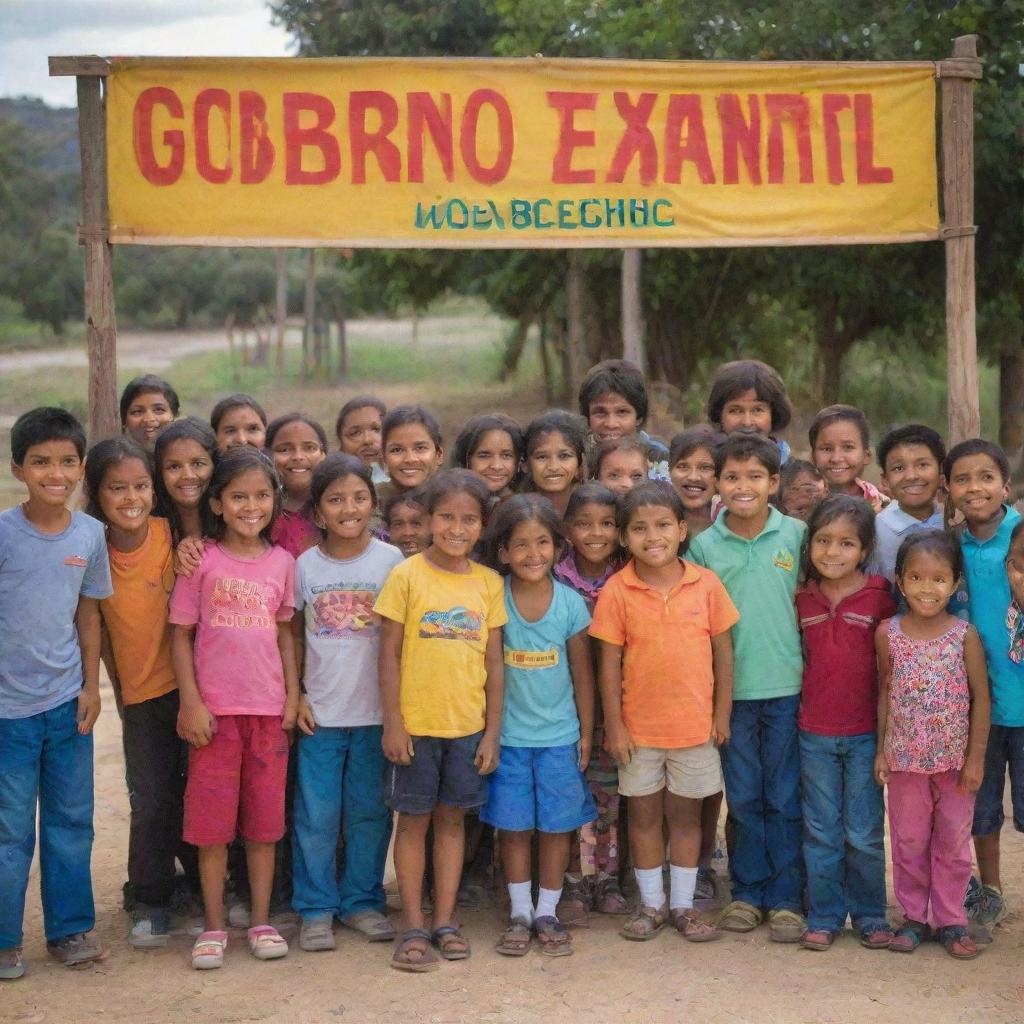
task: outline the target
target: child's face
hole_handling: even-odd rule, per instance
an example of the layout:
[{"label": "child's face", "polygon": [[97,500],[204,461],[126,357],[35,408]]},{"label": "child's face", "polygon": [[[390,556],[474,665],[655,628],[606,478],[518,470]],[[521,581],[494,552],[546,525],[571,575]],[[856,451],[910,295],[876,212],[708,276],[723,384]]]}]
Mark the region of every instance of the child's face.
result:
[{"label": "child's face", "polygon": [[772,429],[772,412],[770,403],[758,397],[756,390],[752,388],[733,396],[724,403],[721,414],[720,425],[724,433],[736,432],[769,436]]},{"label": "child's face", "polygon": [[391,429],[384,447],[384,465],[393,483],[401,490],[409,490],[420,486],[435,472],[442,462],[443,452],[435,443],[428,430],[420,423],[406,423]]},{"label": "child's face", "polygon": [[131,437],[148,450],[152,450],[153,445],[161,430],[175,418],[167,398],[159,391],[150,391],[138,394],[132,401],[127,410],[125,421],[125,430]]},{"label": "child's face", "polygon": [[707,448],[697,448],[680,458],[670,470],[671,483],[679,496],[687,512],[699,512],[705,510],[710,504],[716,492],[714,458]]},{"label": "child's face", "polygon": [[837,420],[824,426],[818,434],[812,454],[813,462],[826,481],[831,490],[845,492],[855,487],[855,479],[860,476],[870,459],[870,448],[865,445],[857,424],[849,420]]},{"label": "child's face", "polygon": [[475,497],[463,492],[457,492],[439,500],[430,518],[430,525],[432,545],[450,559],[460,559],[467,558],[480,538],[483,525],[483,511]]},{"label": "child's face", "polygon": [[214,466],[212,458],[203,446],[191,439],[181,439],[170,443],[165,449],[160,469],[164,486],[170,498],[176,506],[188,509],[197,508],[212,476]]},{"label": "child's face", "polygon": [[918,444],[895,445],[886,455],[886,463],[883,469],[883,478],[891,497],[897,501],[901,509],[911,514],[919,512],[930,514],[934,506],[936,494],[942,482],[941,466],[933,453],[926,445]]},{"label": "child's face", "polygon": [[824,480],[807,472],[801,472],[788,485],[783,487],[781,493],[782,504],[787,515],[806,522],[813,510],[827,494],[827,487]]},{"label": "child's face", "polygon": [[599,396],[590,403],[588,411],[588,422],[590,430],[599,441],[635,434],[639,428],[637,413],[635,407],[622,396],[615,392],[608,392]]},{"label": "child's face", "polygon": [[148,469],[141,460],[129,458],[111,465],[104,474],[97,497],[98,504],[107,522],[111,528],[125,534],[131,534],[145,527],[153,506],[153,483]]},{"label": "child's face", "polygon": [[680,520],[669,506],[641,506],[635,510],[624,531],[623,544],[636,561],[652,569],[663,568],[678,559],[679,548],[686,536],[687,526],[684,520]]},{"label": "child's face", "polygon": [[508,566],[513,576],[524,582],[536,583],[545,579],[551,571],[555,556],[555,543],[550,530],[543,524],[535,520],[528,520],[517,525],[509,536],[507,545],[499,547],[499,558],[502,564]]},{"label": "child's face", "polygon": [[274,437],[271,453],[285,491],[290,495],[301,497],[308,496],[313,470],[317,464],[325,458],[325,453],[315,430],[305,422],[297,420],[287,424],[279,429]]},{"label": "child's face", "polygon": [[724,464],[717,482],[719,494],[729,514],[741,519],[752,519],[765,514],[770,498],[778,488],[779,474],[772,474],[756,457],[743,460],[729,458]]},{"label": "child's face", "polygon": [[335,480],[325,489],[316,507],[317,517],[329,536],[341,540],[357,540],[367,529],[374,505],[370,489],[358,475],[350,474]]},{"label": "child's face", "polygon": [[258,414],[251,407],[242,405],[227,410],[219,422],[216,433],[218,447],[221,452],[225,452],[234,447],[248,445],[261,450],[265,445],[266,428]]},{"label": "child's face", "polygon": [[27,487],[30,502],[42,507],[56,508],[65,506],[82,476],[83,462],[73,442],[69,440],[52,440],[29,446],[21,465],[11,462],[12,475]]},{"label": "child's face", "polygon": [[578,481],[580,469],[580,460],[575,449],[569,444],[560,432],[555,431],[540,437],[527,458],[527,469],[538,493],[561,494],[573,487]]},{"label": "child's face", "polygon": [[515,475],[516,467],[516,454],[512,439],[505,430],[496,429],[485,432],[480,438],[473,452],[469,455],[467,468],[479,475],[492,494],[501,494],[509,488]]},{"label": "child's face", "polygon": [[963,513],[969,527],[987,524],[997,515],[1009,495],[1009,482],[1004,480],[999,466],[988,454],[980,453],[959,458],[952,466],[947,484],[951,500],[956,508]]},{"label": "child's face", "polygon": [[846,578],[859,570],[865,558],[866,553],[860,539],[856,525],[850,518],[843,516],[818,528],[810,540],[810,561],[824,580],[838,580]]},{"label": "child's face", "polygon": [[422,505],[401,503],[393,506],[388,523],[388,530],[391,541],[407,558],[426,549],[431,542],[430,519]]},{"label": "child's face", "polygon": [[612,451],[602,459],[600,469],[596,479],[618,495],[626,493],[635,486],[646,481],[648,473],[647,458],[639,451]]},{"label": "child's face", "polygon": [[380,460],[382,453],[381,448],[382,416],[379,410],[371,405],[351,410],[344,419],[339,437],[340,449],[345,453],[355,455],[371,466]]},{"label": "child's face", "polygon": [[591,502],[580,507],[574,514],[572,519],[567,525],[568,538],[580,559],[592,566],[606,566],[618,548],[618,533],[614,507]]},{"label": "child's face", "polygon": [[238,474],[227,483],[219,498],[210,498],[210,507],[215,515],[223,519],[228,534],[244,540],[254,540],[270,525],[274,510],[274,489],[268,474],[257,468],[252,468]]},{"label": "child's face", "polygon": [[1009,550],[1006,563],[1008,579],[1013,596],[1019,606],[1024,608],[1024,535],[1018,537]]},{"label": "child's face", "polygon": [[928,551],[920,550],[911,552],[904,564],[902,577],[897,577],[897,583],[912,612],[923,618],[931,618],[945,612],[949,600],[956,588],[958,581],[949,562]]}]

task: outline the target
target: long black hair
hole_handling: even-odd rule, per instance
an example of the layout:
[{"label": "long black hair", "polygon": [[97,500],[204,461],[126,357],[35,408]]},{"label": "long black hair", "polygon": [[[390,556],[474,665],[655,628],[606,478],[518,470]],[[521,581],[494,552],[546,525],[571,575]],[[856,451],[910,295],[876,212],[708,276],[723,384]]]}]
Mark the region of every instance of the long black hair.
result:
[{"label": "long black hair", "polygon": [[[192,441],[202,448],[210,458],[212,469],[216,468],[219,455],[215,432],[206,422],[196,417],[190,416],[172,421],[156,438],[153,462],[154,466],[155,514],[168,520],[174,542],[178,543],[184,537],[180,513],[167,491],[163,478],[163,463],[170,445],[179,441]],[[201,511],[203,502],[202,497],[199,506]]]}]

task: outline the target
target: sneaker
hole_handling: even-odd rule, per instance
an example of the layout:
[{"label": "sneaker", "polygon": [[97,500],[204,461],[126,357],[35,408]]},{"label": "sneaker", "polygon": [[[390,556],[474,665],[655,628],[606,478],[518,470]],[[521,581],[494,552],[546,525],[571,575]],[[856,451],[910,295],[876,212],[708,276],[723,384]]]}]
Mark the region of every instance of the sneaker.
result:
[{"label": "sneaker", "polygon": [[1001,893],[992,886],[984,885],[982,889],[982,894],[979,908],[974,916],[974,920],[980,925],[989,929],[993,928],[1005,919],[1008,912],[1005,901]]},{"label": "sneaker", "polygon": [[129,942],[132,947],[138,949],[149,949],[166,947],[170,936],[170,915],[165,909],[144,907],[138,904],[132,915],[132,925],[129,935]]},{"label": "sneaker", "polygon": [[244,902],[239,901],[231,904],[228,909],[228,923],[232,928],[241,929],[248,929],[251,922],[250,906]]},{"label": "sneaker", "polygon": [[300,932],[299,943],[301,949],[309,952],[334,950],[337,946],[333,932],[333,919],[331,913],[322,913],[303,918]]},{"label": "sneaker", "polygon": [[715,881],[715,873],[713,868],[705,867],[698,867],[697,879],[695,884],[694,895],[694,900],[701,900],[712,901],[717,898],[717,891]]},{"label": "sneaker", "polygon": [[20,948],[9,948],[0,951],[0,980],[15,980],[25,975],[25,968]]},{"label": "sneaker", "polygon": [[983,887],[978,878],[972,875],[969,881],[964,900],[964,908],[969,919],[975,918],[981,908],[983,892]]},{"label": "sneaker", "polygon": [[47,941],[47,949],[53,957],[67,966],[71,966],[100,959],[102,955],[102,948],[92,932],[87,933],[73,933],[55,941]]}]

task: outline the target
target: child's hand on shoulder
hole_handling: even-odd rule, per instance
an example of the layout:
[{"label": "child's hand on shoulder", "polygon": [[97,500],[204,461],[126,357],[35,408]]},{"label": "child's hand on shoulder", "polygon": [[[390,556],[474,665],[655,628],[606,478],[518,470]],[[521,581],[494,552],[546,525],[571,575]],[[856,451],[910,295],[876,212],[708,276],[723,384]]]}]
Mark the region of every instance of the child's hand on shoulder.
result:
[{"label": "child's hand on shoulder", "polygon": [[611,723],[606,720],[605,725],[605,732],[604,747],[608,754],[620,765],[628,765],[632,756],[637,748],[625,725],[621,722],[617,723]]},{"label": "child's hand on shoulder", "polygon": [[84,686],[78,698],[76,716],[78,732],[82,735],[88,735],[92,730],[101,710],[101,701],[98,686]]},{"label": "child's hand on shoulder", "polygon": [[311,707],[305,695],[301,695],[299,701],[298,709],[296,719],[296,724],[299,730],[307,735],[313,735],[316,723]]},{"label": "child's hand on shoulder", "polygon": [[180,704],[177,723],[177,732],[180,738],[196,748],[200,748],[209,744],[213,738],[215,718],[201,701]]},{"label": "child's hand on shoulder", "polygon": [[500,737],[496,734],[490,734],[485,731],[478,745],[474,759],[474,763],[480,775],[487,775],[493,773],[498,768],[500,749]]},{"label": "child's hand on shoulder", "polygon": [[175,552],[174,565],[174,573],[189,579],[198,568],[201,563],[205,549],[205,541],[199,538],[185,537],[178,545]]},{"label": "child's hand on shoulder", "polygon": [[982,782],[984,773],[984,763],[983,759],[967,759],[959,774],[958,787],[961,791],[974,794],[978,791]]},{"label": "child's hand on shoulder", "polygon": [[382,744],[384,755],[392,763],[404,765],[410,764],[414,751],[411,737],[401,721],[391,723],[386,720],[384,726]]},{"label": "child's hand on shoulder", "polygon": [[890,769],[887,760],[883,751],[879,750],[876,755],[874,766],[874,774],[876,780],[880,786],[885,786],[889,783]]}]

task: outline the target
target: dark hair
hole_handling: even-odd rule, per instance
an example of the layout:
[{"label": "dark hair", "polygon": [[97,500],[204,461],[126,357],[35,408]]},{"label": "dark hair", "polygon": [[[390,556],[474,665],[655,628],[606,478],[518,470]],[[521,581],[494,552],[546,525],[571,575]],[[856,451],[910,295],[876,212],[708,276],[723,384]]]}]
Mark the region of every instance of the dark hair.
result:
[{"label": "dark hair", "polygon": [[122,462],[137,459],[142,463],[151,480],[153,479],[153,468],[149,453],[130,437],[118,436],[98,442],[89,450],[85,465],[84,484],[86,503],[85,512],[106,525],[107,520],[100,507],[99,494],[105,475],[110,468]]},{"label": "dark hair", "polygon": [[387,413],[387,408],[384,402],[372,395],[360,395],[349,400],[342,406],[338,414],[335,425],[335,435],[340,442],[346,416],[355,411],[367,407],[375,408],[380,414],[383,420]]},{"label": "dark hair", "polygon": [[321,450],[326,452],[327,444],[326,434],[322,426],[315,420],[303,412],[292,412],[277,417],[267,425],[266,430],[265,445],[269,450],[277,433],[286,426],[299,421],[310,427],[317,436],[321,446]]},{"label": "dark hair", "polygon": [[942,438],[938,432],[927,426],[920,424],[908,424],[888,431],[878,443],[876,451],[877,462],[882,473],[886,473],[886,459],[893,449],[900,446],[915,445],[927,447],[936,460],[941,470],[946,454],[946,449]]},{"label": "dark hair", "polygon": [[219,455],[215,432],[206,422],[196,417],[190,416],[172,421],[158,436],[155,443],[153,460],[154,470],[155,514],[166,518],[170,524],[172,536],[176,543],[182,539],[182,527],[179,513],[164,484],[163,477],[163,460],[170,445],[179,441],[191,441],[199,445],[210,457],[212,466],[216,467]]},{"label": "dark hair", "polygon": [[516,463],[511,486],[515,486],[521,476],[520,463],[525,452],[524,436],[521,426],[511,417],[499,413],[476,416],[467,421],[455,442],[452,457],[452,467],[468,468],[468,463],[485,434],[492,431],[503,431],[510,437]]},{"label": "dark hair", "polygon": [[698,425],[679,432],[671,439],[669,451],[668,464],[670,468],[683,458],[702,448],[707,450],[713,458],[718,448],[727,439],[725,434],[707,425]]},{"label": "dark hair", "polygon": [[992,459],[998,467],[1004,483],[1010,480],[1010,467],[1008,458],[1002,448],[993,442],[980,438],[975,438],[963,441],[953,447],[947,454],[943,464],[943,472],[948,483],[955,465],[959,459],[979,455],[986,455]]},{"label": "dark hair", "polygon": [[589,474],[594,480],[598,477],[604,460],[610,455],[619,451],[639,453],[644,460],[646,473],[646,464],[650,454],[650,447],[636,436],[610,438],[602,442],[591,450],[588,460],[588,468]]},{"label": "dark hair", "polygon": [[556,409],[543,412],[532,420],[525,431],[524,444],[526,458],[530,456],[542,438],[554,433],[561,433],[568,445],[575,450],[581,467],[586,465],[586,433],[585,426],[578,417],[566,411]]},{"label": "dark hair", "polygon": [[875,542],[875,514],[871,505],[864,499],[843,494],[826,496],[812,511],[809,517],[801,551],[801,575],[807,580],[821,580],[821,574],[814,565],[811,556],[811,547],[814,535],[821,529],[845,518],[853,522],[862,550],[862,556],[857,568],[863,568],[872,553]]},{"label": "dark hair", "polygon": [[74,446],[80,459],[85,457],[86,439],[84,429],[81,424],[71,413],[57,407],[38,407],[27,412],[18,417],[11,429],[10,443],[13,463],[21,467],[30,447],[52,441],[69,440]]},{"label": "dark hair", "polygon": [[962,549],[958,540],[940,528],[913,531],[902,542],[897,552],[895,564],[895,577],[900,578],[904,575],[906,560],[914,553],[920,550],[943,559],[950,565],[957,580],[961,578],[964,566]]},{"label": "dark hair", "polygon": [[280,511],[282,498],[281,482],[272,461],[264,452],[248,445],[242,445],[231,448],[220,456],[206,492],[202,508],[206,535],[221,541],[227,533],[223,518],[212,511],[211,500],[220,500],[223,491],[227,489],[233,479],[251,470],[259,470],[265,473],[272,487],[274,498],[274,505],[270,521],[261,532],[261,537],[269,541],[273,525]]},{"label": "dark hair", "polygon": [[440,471],[432,476],[423,487],[423,501],[427,512],[432,515],[442,501],[456,494],[467,494],[480,504],[482,520],[486,522],[491,496],[485,484],[477,474],[465,469],[454,468]]},{"label": "dark hair", "polygon": [[425,514],[427,510],[426,500],[422,487],[394,494],[384,502],[381,514],[384,523],[389,526],[393,510],[402,506],[419,507]]},{"label": "dark hair", "polygon": [[574,489],[569,498],[563,518],[563,523],[569,523],[574,515],[578,513],[582,507],[588,504],[595,504],[610,507],[614,510],[618,508],[616,494],[604,485],[596,481],[591,481],[580,485]]},{"label": "dark hair", "polygon": [[402,426],[412,424],[419,424],[423,426],[431,438],[438,451],[443,449],[442,435],[437,421],[431,413],[422,406],[408,404],[398,406],[392,409],[385,415],[382,426],[382,447],[386,442],[388,434],[395,429]]},{"label": "dark hair", "polygon": [[1024,518],[1021,518],[1013,528],[1010,534],[1008,545],[1008,550],[1024,532]]},{"label": "dark hair", "polygon": [[749,390],[753,390],[759,400],[768,403],[771,409],[772,430],[782,430],[788,425],[792,417],[792,408],[783,382],[778,372],[768,365],[756,359],[743,359],[724,364],[716,370],[711,381],[707,407],[707,416],[711,423],[721,428],[722,410],[728,401]]},{"label": "dark hair", "polygon": [[841,404],[834,404],[821,409],[814,417],[809,428],[809,442],[812,450],[816,444],[820,432],[826,427],[834,423],[845,421],[852,423],[856,426],[860,435],[864,448],[870,448],[870,428],[865,412],[853,406]]},{"label": "dark hair", "polygon": [[780,470],[780,490],[791,485],[802,475],[808,475],[824,483],[823,473],[811,462],[803,459],[790,458]]},{"label": "dark hair", "polygon": [[720,476],[726,462],[730,459],[738,461],[758,460],[772,476],[781,472],[781,457],[778,445],[770,439],[759,435],[741,434],[734,434],[728,436],[715,453],[716,478]]},{"label": "dark hair", "polygon": [[506,548],[515,529],[522,523],[534,521],[550,531],[554,544],[556,562],[559,557],[565,541],[562,525],[552,503],[546,498],[536,494],[522,494],[512,496],[498,506],[484,538],[485,564],[505,575],[510,571],[508,566],[502,565],[499,555],[499,548]]},{"label": "dark hair", "polygon": [[373,506],[377,501],[376,489],[372,479],[372,470],[359,458],[348,453],[336,452],[328,455],[316,465],[312,474],[310,488],[310,503],[315,509],[328,487],[336,481],[354,475],[363,481],[369,489]]},{"label": "dark hair", "polygon": [[648,399],[645,379],[639,367],[631,361],[620,359],[609,359],[598,363],[590,369],[581,384],[578,395],[579,412],[585,419],[589,419],[590,404],[603,395],[610,392],[621,396],[636,412],[638,426],[642,426],[648,415]]},{"label": "dark hair", "polygon": [[634,487],[619,499],[617,507],[617,524],[620,532],[625,531],[632,517],[639,508],[655,506],[669,508],[679,521],[685,521],[685,509],[677,493],[666,481],[648,481]]},{"label": "dark hair", "polygon": [[219,424],[225,415],[233,409],[241,407],[248,407],[256,413],[265,428],[268,422],[266,413],[261,405],[252,396],[242,393],[235,393],[218,401],[211,412],[210,417],[210,423],[215,432],[218,428]]},{"label": "dark hair", "polygon": [[121,395],[119,409],[122,428],[126,425],[128,411],[131,405],[140,394],[151,393],[159,393],[166,399],[173,415],[177,417],[180,406],[179,397],[174,389],[165,379],[154,374],[146,374],[134,378],[126,385]]}]

